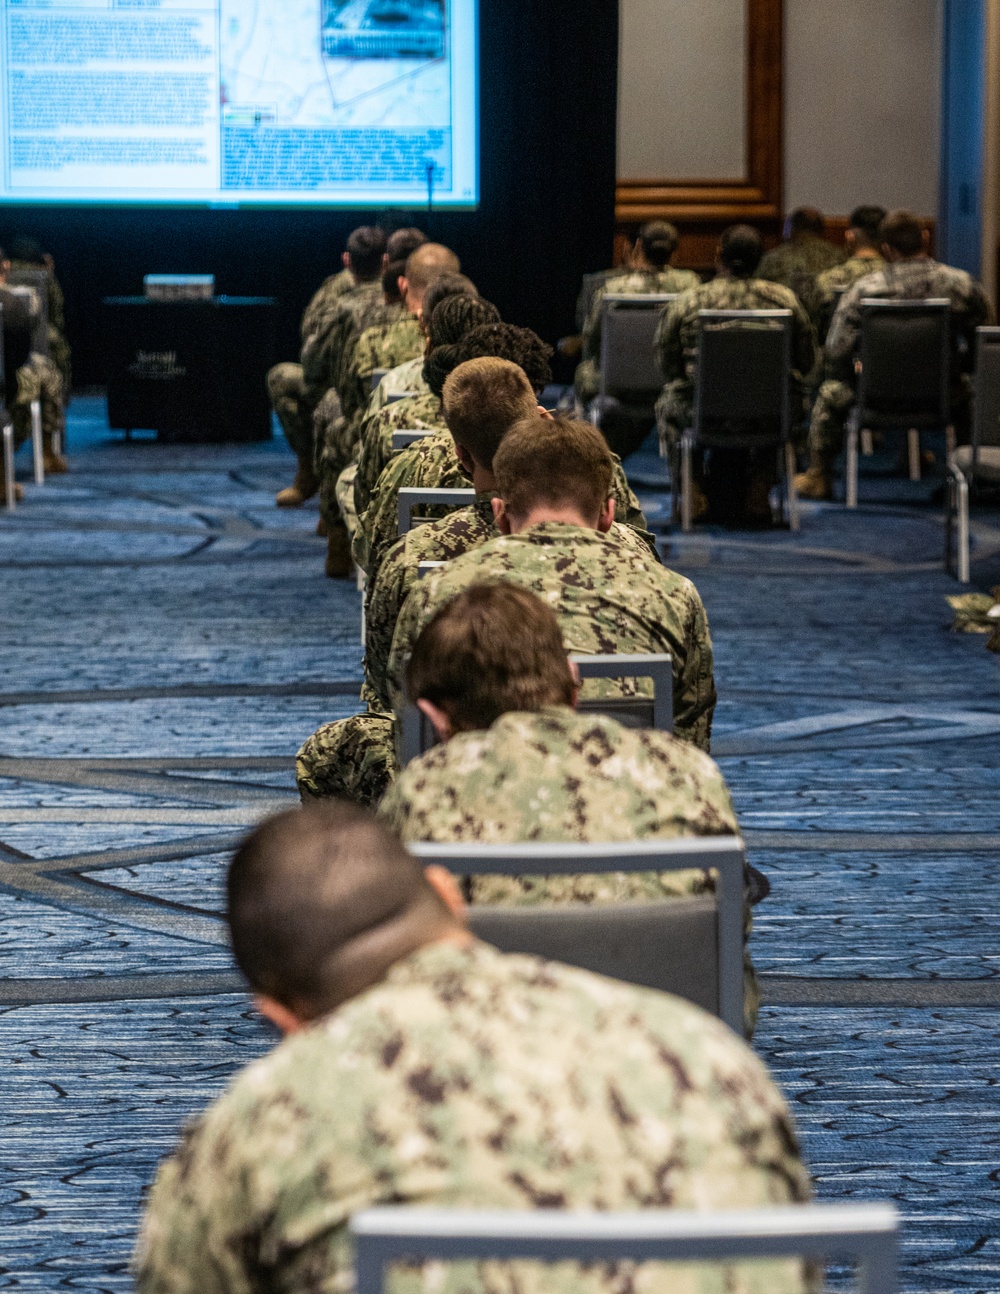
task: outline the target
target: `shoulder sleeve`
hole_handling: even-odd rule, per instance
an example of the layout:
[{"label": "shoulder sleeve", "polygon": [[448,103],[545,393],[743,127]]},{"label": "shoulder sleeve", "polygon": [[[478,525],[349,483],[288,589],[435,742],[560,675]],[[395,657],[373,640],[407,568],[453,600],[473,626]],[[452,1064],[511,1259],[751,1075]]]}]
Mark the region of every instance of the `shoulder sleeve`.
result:
[{"label": "shoulder sleeve", "polygon": [[406,537],[400,537],[389,549],[380,565],[366,608],[365,657],[366,681],[375,692],[383,709],[390,707],[387,676],[389,655],[397,621],[414,581],[416,571],[408,550]]},{"label": "shoulder sleeve", "polygon": [[685,580],[687,605],[684,617],[686,652],[674,674],[674,730],[677,737],[690,742],[706,752],[710,749],[711,727],[717,696],[714,681],[713,651],[706,611],[695,586]]}]

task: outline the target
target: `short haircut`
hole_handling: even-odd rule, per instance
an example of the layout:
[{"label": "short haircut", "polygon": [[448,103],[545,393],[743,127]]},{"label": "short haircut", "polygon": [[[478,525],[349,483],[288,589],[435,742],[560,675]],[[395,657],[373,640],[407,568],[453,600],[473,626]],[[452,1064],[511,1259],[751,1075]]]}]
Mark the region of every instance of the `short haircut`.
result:
[{"label": "short haircut", "polygon": [[510,514],[522,518],[538,506],[574,507],[586,518],[596,521],[611,493],[613,461],[608,445],[599,431],[588,423],[563,418],[547,419],[536,413],[522,420],[509,430],[495,454],[493,466],[498,492]]},{"label": "short haircut", "polygon": [[481,467],[491,471],[496,452],[505,434],[516,422],[536,412],[535,392],[523,369],[511,361],[494,357],[480,357],[462,363],[448,375],[443,386],[442,399],[445,420],[456,443],[468,451]]},{"label": "short haircut", "polygon": [[760,234],[753,227],[743,224],[728,227],[721,235],[719,257],[725,267],[737,278],[748,278],[752,276],[759,265],[764,253],[763,243]]},{"label": "short haircut", "polygon": [[923,250],[923,226],[916,213],[899,208],[888,213],[879,228],[878,235],[879,242],[887,245],[904,257],[917,255]]},{"label": "short haircut", "polygon": [[442,274],[434,279],[424,293],[422,300],[422,312],[425,319],[429,319],[435,307],[448,296],[460,295],[476,298],[480,295],[473,282],[462,274]]},{"label": "short haircut", "polygon": [[404,261],[416,250],[427,242],[427,236],[419,229],[415,227],[407,227],[396,230],[388,236],[385,252],[391,261]]},{"label": "short haircut", "polygon": [[380,272],[387,241],[385,232],[376,226],[362,226],[353,231],[347,241],[347,252],[350,258],[351,268],[357,278],[362,281],[373,281]]},{"label": "short haircut", "polygon": [[792,235],[803,233],[808,233],[819,236],[824,235],[825,225],[823,214],[815,207],[799,207],[792,212],[789,218],[789,225]]},{"label": "short haircut", "polygon": [[446,711],[456,731],[486,729],[502,714],[511,711],[536,711],[546,706],[573,704],[574,684],[559,623],[554,612],[534,594],[507,582],[472,585],[442,606],[419,634],[407,667],[406,681],[410,700],[426,699]]},{"label": "short haircut", "polygon": [[320,801],[273,816],[255,829],[237,850],[227,874],[227,914],[233,951],[239,967],[254,990],[290,1006],[296,1003],[321,1004],[336,993],[336,957],[353,939],[394,918],[419,902],[438,902],[417,861],[367,810],[344,801]]},{"label": "short haircut", "polygon": [[863,205],[856,208],[849,217],[849,228],[861,234],[867,242],[874,246],[879,244],[879,230],[887,214],[884,208],[874,205]]},{"label": "short haircut", "polygon": [[434,279],[444,274],[458,274],[461,268],[459,259],[453,251],[441,244],[426,242],[409,255],[406,264],[406,276],[411,290],[420,297]]},{"label": "short haircut", "polygon": [[383,292],[389,303],[398,303],[402,300],[399,285],[399,279],[405,272],[405,261],[397,260],[391,260],[384,269],[381,278]]},{"label": "short haircut", "polygon": [[678,230],[671,224],[664,221],[650,221],[643,224],[639,230],[638,239],[644,255],[652,264],[658,267],[666,266],[676,249],[679,239]]}]

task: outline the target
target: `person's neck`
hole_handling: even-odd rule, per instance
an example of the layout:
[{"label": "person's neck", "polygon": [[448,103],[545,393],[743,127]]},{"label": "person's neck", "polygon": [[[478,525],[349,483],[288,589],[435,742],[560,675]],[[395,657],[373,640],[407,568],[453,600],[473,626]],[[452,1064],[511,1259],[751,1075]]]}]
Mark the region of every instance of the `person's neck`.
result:
[{"label": "person's neck", "polygon": [[496,481],[492,471],[481,466],[473,460],[472,483],[477,495],[486,493],[497,494]]},{"label": "person's neck", "polygon": [[571,525],[582,529],[597,530],[596,524],[584,518],[578,510],[572,507],[561,507],[553,505],[538,506],[521,518],[509,517],[511,533],[516,534],[543,523],[553,523]]},{"label": "person's neck", "polygon": [[855,248],[852,253],[853,258],[864,260],[869,259],[873,260],[877,259],[881,259],[878,249],[867,245],[863,245]]}]

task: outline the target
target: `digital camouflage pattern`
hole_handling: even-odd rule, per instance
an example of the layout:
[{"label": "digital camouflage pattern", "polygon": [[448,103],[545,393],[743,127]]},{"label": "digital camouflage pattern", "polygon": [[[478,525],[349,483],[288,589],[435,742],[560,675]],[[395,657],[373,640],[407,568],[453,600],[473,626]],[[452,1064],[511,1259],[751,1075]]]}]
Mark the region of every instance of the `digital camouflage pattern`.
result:
[{"label": "digital camouflage pattern", "polygon": [[[670,652],[674,670],[674,729],[677,736],[708,751],[716,696],[708,620],[700,597],[692,582],[657,563],[642,540],[628,526],[617,526],[608,534],[559,522],[542,522],[514,535],[499,537],[462,555],[415,584],[400,615],[391,648],[387,676],[394,713],[400,713],[405,694],[404,669],[417,636],[439,607],[471,584],[496,580],[509,582],[535,593],[552,608],[559,620],[567,651],[582,654]],[[583,697],[649,694],[648,680],[585,680]]]},{"label": "digital camouflage pattern", "polygon": [[384,404],[364,418],[360,431],[360,450],[355,488],[355,505],[360,518],[370,506],[374,491],[383,470],[393,456],[392,437],[395,431],[415,428],[437,430],[446,429],[441,399],[427,388],[423,393],[407,397]]},{"label": "digital camouflage pattern", "polygon": [[[53,272],[47,269],[47,316],[50,357],[61,375],[64,405],[68,400],[72,387],[71,349],[66,337],[65,310],[64,294]],[[32,262],[15,259],[10,261],[12,270],[37,270],[44,267]]]},{"label": "digital camouflage pattern", "polygon": [[338,499],[337,486],[340,476],[352,462],[356,453],[356,440],[352,437],[348,421],[343,414],[340,399],[335,388],[330,388],[320,401],[313,415],[313,436],[316,449],[316,464],[315,473],[319,483],[318,497],[320,514],[329,529],[340,520],[344,520]]},{"label": "digital camouflage pattern", "polygon": [[[353,1258],[347,1219],[357,1210],[381,1204],[508,1209],[735,1209],[806,1203],[812,1191],[786,1104],[762,1062],[719,1021],[679,998],[473,942],[430,944],[395,963],[382,981],[282,1043],[247,1068],[184,1135],[176,1153],[161,1166],[150,1196],[135,1257],[138,1294],[256,1294],[278,1290],[341,1294],[353,1288]],[[738,1265],[602,1265],[465,1263],[394,1267],[388,1277],[389,1294],[680,1294],[795,1294],[820,1285],[799,1259]]]},{"label": "digital camouflage pattern", "polygon": [[303,344],[301,359],[305,392],[314,407],[329,388],[336,387],[343,374],[341,365],[357,338],[377,312],[386,308],[380,282],[376,281],[360,284],[326,303],[322,311],[318,311],[313,321],[313,330]]},{"label": "digital camouflage pattern", "polygon": [[577,298],[575,313],[576,325],[581,335],[589,317],[594,296],[608,279],[622,274],[626,270],[623,264],[609,269],[588,273],[583,276],[581,288]]},{"label": "digital camouflage pattern", "polygon": [[273,366],[268,372],[266,380],[270,402],[288,443],[302,466],[314,468],[316,449],[313,437],[313,415],[315,407],[312,401],[306,394],[301,363],[282,362]]},{"label": "digital camouflage pattern", "polygon": [[430,390],[423,376],[424,353],[420,353],[412,359],[389,370],[370,397],[363,416],[366,419],[376,414],[388,404],[401,397],[427,394]]},{"label": "digital camouflage pattern", "polygon": [[813,312],[817,277],[822,273],[845,261],[845,252],[821,237],[807,234],[793,241],[783,243],[765,254],[757,270],[757,278],[771,281],[789,288],[809,311]]},{"label": "digital camouflage pattern", "polygon": [[951,627],[953,632],[982,634],[989,635],[986,645],[989,650],[1000,653],[1000,585],[996,585],[989,593],[976,593],[947,596],[947,601],[956,615]]},{"label": "digital camouflage pattern", "polygon": [[300,325],[300,335],[303,343],[316,331],[320,320],[325,317],[334,302],[357,286],[353,273],[345,267],[338,272],[326,278],[309,302],[304,310]]},{"label": "digital camouflage pattern", "polygon": [[31,403],[38,399],[40,406],[43,442],[44,448],[51,453],[55,434],[62,436],[65,428],[65,418],[62,377],[54,362],[33,351],[27,362],[16,370],[16,398],[8,405],[13,428],[15,448],[20,446],[31,437]]},{"label": "digital camouflage pattern", "polygon": [[335,487],[335,500],[339,514],[346,527],[352,540],[358,528],[358,520],[354,504],[354,484],[357,468],[357,462],[351,462],[338,476]]},{"label": "digital camouflage pattern", "polygon": [[[854,400],[854,361],[859,344],[861,328],[861,299],[910,300],[947,297],[952,302],[952,340],[955,347],[952,380],[952,409],[961,413],[968,404],[969,390],[964,371],[973,363],[975,328],[991,322],[994,313],[983,289],[966,271],[942,264],[925,255],[884,264],[881,269],[860,278],[844,292],[831,323],[825,346],[826,377],[813,410],[809,433],[811,462],[829,474],[834,460],[842,448],[846,421]],[[967,350],[958,349],[961,341],[966,342]]]},{"label": "digital camouflage pattern", "polygon": [[371,381],[373,373],[380,369],[392,371],[405,362],[418,358],[422,360],[425,341],[418,319],[407,311],[396,317],[370,324],[359,337],[354,348],[348,375],[342,395],[345,416],[359,425],[366,413],[371,395]]},{"label": "digital camouflage pattern", "polygon": [[[531,712],[507,712],[487,730],[460,733],[417,758],[404,768],[383,799],[379,812],[404,841],[503,843],[521,841],[612,842],[738,833],[738,825],[726,784],[717,766],[704,752],[666,733],[648,729],[628,729],[608,716],[578,713],[562,705]],[[680,872],[533,877],[471,876],[465,895],[472,902],[559,902],[616,903],[704,893],[714,888],[707,868]]]},{"label": "digital camouflage pattern", "polygon": [[600,363],[601,344],[602,302],[605,295],[641,295],[673,293],[678,294],[700,285],[701,280],[695,272],[667,266],[660,270],[632,270],[611,275],[594,293],[589,314],[583,330],[583,360],[577,368],[574,382],[578,397],[584,404],[599,395],[601,382]]},{"label": "digital camouflage pattern", "polygon": [[376,806],[398,773],[398,765],[393,738],[394,722],[392,714],[383,712],[372,703],[366,711],[347,719],[334,721],[323,725],[307,739],[296,755],[296,780],[302,799],[335,797],[348,799],[370,807]]},{"label": "digital camouflage pattern", "polygon": [[807,304],[821,345],[825,340],[835,308],[844,292],[861,278],[882,268],[885,263],[880,255],[853,256],[817,276],[812,302]]},{"label": "digital camouflage pattern", "polygon": [[743,279],[721,275],[711,281],[683,294],[668,306],[659,323],[654,342],[666,384],[656,404],[656,418],[663,448],[671,450],[684,430],[691,425],[693,413],[694,382],[700,311],[711,309],[733,310],[788,309],[792,311],[792,378],[800,393],[807,386],[817,362],[815,331],[803,305],[787,287],[761,278]]}]

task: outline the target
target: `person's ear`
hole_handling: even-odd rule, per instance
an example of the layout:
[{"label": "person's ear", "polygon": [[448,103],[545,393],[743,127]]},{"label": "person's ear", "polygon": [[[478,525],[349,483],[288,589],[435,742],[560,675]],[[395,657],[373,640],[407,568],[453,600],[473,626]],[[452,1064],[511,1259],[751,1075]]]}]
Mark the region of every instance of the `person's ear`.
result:
[{"label": "person's ear", "polygon": [[540,416],[546,420],[554,420],[554,415],[550,410],[546,409],[540,405],[537,405],[537,411]]},{"label": "person's ear", "polygon": [[571,659],[568,659],[569,670],[573,679],[573,687],[571,699],[571,708],[576,708],[582,686],[580,672],[577,662]]},{"label": "person's ear", "polygon": [[456,442],[455,446],[456,456],[460,464],[465,471],[471,475],[475,470],[476,464],[470,452],[463,446]]},{"label": "person's ear", "polygon": [[424,698],[418,698],[416,702],[417,707],[429,720],[433,726],[439,742],[446,743],[454,734],[454,729],[450,718],[444,710]]},{"label": "person's ear", "polygon": [[512,534],[509,516],[506,511],[506,507],[504,501],[498,497],[494,497],[491,502],[495,523],[503,535],[508,535]]},{"label": "person's ear", "polygon": [[608,533],[614,522],[615,514],[615,501],[614,497],[609,497],[605,502],[598,519],[597,526],[597,530],[601,533]]},{"label": "person's ear", "polygon": [[257,1010],[274,1025],[284,1036],[290,1036],[300,1031],[306,1026],[307,1022],[288,1007],[268,995],[259,994],[254,996],[254,1003]]},{"label": "person's ear", "polygon": [[466,904],[454,875],[446,868],[439,864],[431,864],[424,869],[425,878],[437,894],[453,917],[464,923],[466,918]]},{"label": "person's ear", "polygon": [[345,269],[351,270],[351,261],[350,254],[346,251],[342,253],[342,263]]},{"label": "person's ear", "polygon": [[[397,287],[401,300],[406,301],[408,290],[408,282],[405,276],[399,276],[397,280]],[[412,313],[419,316],[419,311],[413,311]]]},{"label": "person's ear", "polygon": [[928,254],[930,247],[930,231],[925,227],[922,231],[921,240],[921,249],[923,254]]}]

